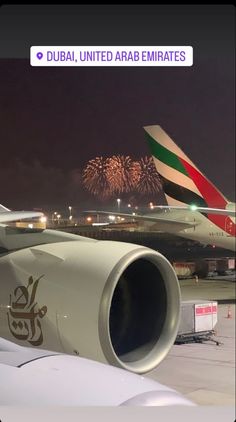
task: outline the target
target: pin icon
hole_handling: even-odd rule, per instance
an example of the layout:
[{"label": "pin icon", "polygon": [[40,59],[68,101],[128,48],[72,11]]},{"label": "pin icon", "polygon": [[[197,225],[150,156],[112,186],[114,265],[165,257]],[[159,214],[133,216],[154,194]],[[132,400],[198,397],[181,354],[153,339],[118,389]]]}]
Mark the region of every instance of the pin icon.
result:
[{"label": "pin icon", "polygon": [[39,52],[37,53],[37,57],[40,61],[42,59],[43,55],[43,53]]}]

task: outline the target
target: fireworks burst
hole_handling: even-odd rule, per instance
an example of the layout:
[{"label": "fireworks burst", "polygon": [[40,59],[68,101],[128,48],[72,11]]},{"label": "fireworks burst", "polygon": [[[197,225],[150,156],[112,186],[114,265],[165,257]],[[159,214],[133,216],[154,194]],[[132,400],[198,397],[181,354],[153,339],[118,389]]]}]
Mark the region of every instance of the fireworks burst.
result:
[{"label": "fireworks burst", "polygon": [[138,181],[136,185],[136,189],[139,193],[144,194],[151,194],[156,193],[160,190],[161,186],[161,182],[158,174],[155,167],[152,157],[148,157],[146,156],[139,161],[140,169],[140,176]]},{"label": "fireworks burst", "polygon": [[111,157],[107,158],[100,156],[89,161],[82,174],[83,184],[88,191],[93,194],[99,196],[103,199],[106,199],[115,194],[131,192],[138,192],[143,195],[156,193],[160,190],[161,184],[160,179],[153,162],[152,157],[145,156],[138,161],[133,161],[130,156],[114,155]]},{"label": "fireworks burst", "polygon": [[107,178],[107,173],[108,159],[101,156],[96,158],[89,161],[83,172],[82,176],[84,185],[92,194],[101,196],[102,198],[106,198],[110,196],[111,192],[110,184]]},{"label": "fireworks burst", "polygon": [[132,190],[138,182],[140,174],[140,166],[138,162],[134,162],[129,156],[117,155],[118,156],[113,155],[112,157],[108,159],[107,172],[107,178],[110,184],[111,191],[114,193],[128,192]]}]

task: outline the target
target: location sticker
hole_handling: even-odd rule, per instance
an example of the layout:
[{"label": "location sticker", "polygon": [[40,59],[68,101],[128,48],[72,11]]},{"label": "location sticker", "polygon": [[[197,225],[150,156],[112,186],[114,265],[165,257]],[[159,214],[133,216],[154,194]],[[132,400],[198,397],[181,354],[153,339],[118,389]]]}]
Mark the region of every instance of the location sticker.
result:
[{"label": "location sticker", "polygon": [[39,52],[38,51],[37,55],[36,55],[39,60],[41,60],[43,56],[43,53]]},{"label": "location sticker", "polygon": [[98,46],[30,46],[30,62],[31,66],[65,66],[92,66],[96,67],[101,66],[143,66],[147,67],[160,66],[193,66],[193,46]]}]

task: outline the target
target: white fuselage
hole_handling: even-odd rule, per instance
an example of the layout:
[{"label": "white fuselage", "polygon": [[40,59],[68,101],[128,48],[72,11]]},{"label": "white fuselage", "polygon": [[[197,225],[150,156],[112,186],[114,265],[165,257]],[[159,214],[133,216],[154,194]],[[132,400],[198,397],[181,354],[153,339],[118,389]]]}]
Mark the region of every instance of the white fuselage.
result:
[{"label": "white fuselage", "polygon": [[[164,222],[164,220],[173,220],[177,222],[185,222],[197,224],[192,227],[177,228],[170,223],[169,226],[166,221],[165,223],[164,231],[178,235],[187,239],[198,241],[204,244],[210,244],[227,249],[231,250],[235,250],[235,236],[231,235],[225,230],[219,227],[207,218],[205,215],[198,212],[193,212],[181,210],[171,210],[167,212],[152,213],[152,217],[162,218]],[[162,222],[157,222],[153,223],[149,221],[150,222],[145,222],[145,226],[149,228],[149,230],[162,230]],[[228,225],[230,221],[230,223],[235,224],[235,219],[227,217]]]}]

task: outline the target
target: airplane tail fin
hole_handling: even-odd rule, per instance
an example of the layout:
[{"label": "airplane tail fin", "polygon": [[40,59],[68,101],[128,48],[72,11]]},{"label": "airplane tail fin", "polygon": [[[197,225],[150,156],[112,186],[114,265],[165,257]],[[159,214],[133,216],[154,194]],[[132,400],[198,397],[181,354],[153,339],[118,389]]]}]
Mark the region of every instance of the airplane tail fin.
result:
[{"label": "airplane tail fin", "polygon": [[150,126],[144,127],[150,150],[152,154],[155,165],[161,179],[163,188],[168,205],[174,206],[179,205],[195,205],[199,207],[212,207],[225,208],[229,201],[224,197],[221,193],[204,175],[164,131],[159,125]]}]

